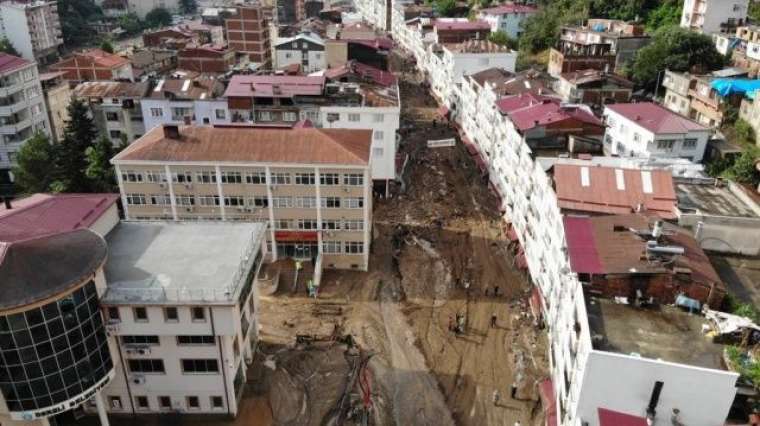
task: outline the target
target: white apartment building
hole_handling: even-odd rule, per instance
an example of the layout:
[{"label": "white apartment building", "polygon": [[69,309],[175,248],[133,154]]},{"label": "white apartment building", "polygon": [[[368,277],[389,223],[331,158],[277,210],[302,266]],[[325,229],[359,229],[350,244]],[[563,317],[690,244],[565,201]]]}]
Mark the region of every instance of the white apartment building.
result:
[{"label": "white apartment building", "polygon": [[[642,355],[633,351],[624,353],[601,349],[593,344],[591,325],[581,282],[571,269],[563,220],[551,182],[541,166],[533,161],[530,148],[520,140],[519,133],[507,117],[497,114],[488,114],[495,106],[478,108],[480,98],[496,97],[483,93],[490,88],[476,90],[462,90],[455,110],[462,110],[464,105],[470,105],[479,113],[463,115],[461,125],[465,136],[479,145],[481,151],[491,150],[487,163],[490,180],[500,197],[505,220],[514,232],[524,253],[524,261],[541,296],[550,344],[550,366],[558,424],[565,426],[600,426],[600,411],[614,411],[637,417],[642,424],[646,424],[647,409],[655,390],[659,388],[656,406],[649,413],[655,424],[669,423],[674,408],[680,410],[676,420],[691,426],[712,426],[724,423],[736,391],[735,385],[738,375],[715,366],[696,365],[666,354]],[[403,21],[403,8],[394,7],[392,25],[393,38],[416,57],[418,66],[432,77],[434,70],[425,56],[421,31]],[[368,7],[356,7],[368,19]],[[476,117],[484,117],[476,123],[470,122]],[[658,344],[644,341],[650,347]]]},{"label": "white apartment building", "polygon": [[534,6],[510,3],[506,3],[495,7],[483,9],[479,13],[479,19],[488,22],[491,26],[491,31],[494,32],[502,31],[512,38],[515,39],[519,38],[522,32],[522,25],[524,20],[538,12],[538,9]]},{"label": "white apartment building", "polygon": [[37,62],[43,65],[51,64],[59,59],[58,49],[63,43],[61,27],[56,1],[35,0],[30,2],[22,2],[8,1],[0,4],[0,18],[2,22],[2,35],[7,38],[24,59]]},{"label": "white apartment building", "polygon": [[368,130],[301,128],[272,128],[185,126],[164,125],[153,129],[113,158],[126,218],[130,220],[159,220],[192,221],[213,220],[267,222],[268,259],[275,260],[279,257],[310,259],[322,255],[324,267],[366,270],[368,266],[372,212],[371,145],[372,132]]},{"label": "white apartment building", "polygon": [[743,25],[746,22],[749,4],[749,0],[685,0],[681,20],[681,27],[708,34],[715,33],[733,33],[736,27]]},{"label": "white apartment building", "polygon": [[710,129],[654,103],[635,103],[607,105],[604,111],[604,116],[607,127],[604,139],[605,152],[612,155],[623,156],[632,156],[649,158],[654,157],[676,157],[685,158],[695,162],[701,162],[711,133]]},{"label": "white apartment building", "polygon": [[128,82],[98,81],[96,82],[83,82],[74,89],[73,96],[84,101],[89,107],[92,118],[101,136],[108,138],[116,148],[124,143],[131,143],[146,132],[143,120],[143,116],[140,105],[149,88],[149,83],[145,82],[136,83]]},{"label": "white apartment building", "polygon": [[275,68],[279,69],[296,64],[300,65],[303,73],[311,73],[322,70],[326,68],[326,60],[325,43],[317,34],[307,33],[302,33],[292,37],[278,40],[274,44],[273,48],[274,52]]},{"label": "white apartment building", "polygon": [[140,106],[144,120],[144,125],[146,132],[161,124],[192,124],[203,125],[226,124],[231,122],[226,100],[221,97],[224,87],[218,80],[198,78],[194,79],[160,79],[141,101]]},{"label": "white apartment building", "polygon": [[38,131],[50,136],[50,127],[43,94],[36,65],[34,62],[0,52],[0,133],[2,140],[0,144],[0,175],[0,181],[10,176],[10,170],[14,164],[19,148]]},{"label": "white apartment building", "polygon": [[687,73],[680,73],[666,70],[663,79],[662,85],[666,90],[662,104],[668,109],[678,114],[685,116],[690,116],[691,108],[691,96],[689,92],[693,79],[691,75]]},{"label": "white apartment building", "polygon": [[105,266],[107,288],[101,300],[116,373],[111,381],[102,391],[108,411],[113,414],[185,413],[237,415],[238,404],[246,383],[247,367],[251,364],[257,340],[257,275],[265,254],[265,225],[258,223],[195,223],[121,222],[106,237],[110,256]]}]

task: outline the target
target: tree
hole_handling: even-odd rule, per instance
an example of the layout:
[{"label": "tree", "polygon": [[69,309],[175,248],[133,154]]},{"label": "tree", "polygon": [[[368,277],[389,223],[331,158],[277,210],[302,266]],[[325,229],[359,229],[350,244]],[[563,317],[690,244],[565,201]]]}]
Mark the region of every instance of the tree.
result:
[{"label": "tree", "polygon": [[453,16],[456,11],[456,0],[434,0],[433,7],[438,16],[446,17]]},{"label": "tree", "polygon": [[99,46],[101,50],[105,51],[105,52],[113,54],[114,52],[114,47],[112,43],[107,39],[104,39]]},{"label": "tree", "polygon": [[740,156],[736,158],[732,165],[723,172],[720,176],[739,183],[752,185],[755,188],[760,182],[760,172],[757,170],[756,163],[760,158],[760,148],[754,145],[747,145]]},{"label": "tree", "polygon": [[197,4],[196,0],[180,0],[179,5],[181,11],[185,14],[192,14],[196,12],[198,7]]},{"label": "tree", "polygon": [[33,193],[49,191],[52,183],[52,167],[55,157],[55,147],[50,142],[48,138],[45,134],[38,132],[24,144],[20,149],[17,156],[17,163],[13,169],[13,173],[16,179],[16,184],[21,192],[29,194]]},{"label": "tree", "polygon": [[88,148],[92,146],[97,136],[97,131],[92,119],[89,117],[88,108],[82,100],[74,98],[67,108],[69,118],[64,129],[64,137],[60,144],[59,154],[56,160],[56,179],[59,183],[59,189],[63,192],[90,192],[92,184],[86,173],[88,165],[86,152]]},{"label": "tree", "polygon": [[172,21],[172,17],[170,13],[166,8],[159,7],[152,10],[146,15],[145,19],[145,23],[147,27],[151,28],[155,28],[170,25]]},{"label": "tree", "polygon": [[129,35],[133,35],[141,32],[144,28],[144,24],[135,13],[129,13],[120,17],[118,22],[120,27]]},{"label": "tree", "polygon": [[490,33],[488,39],[492,42],[499,45],[507,47],[514,50],[518,48],[518,41],[510,37],[506,32],[500,30],[495,32]]},{"label": "tree", "polygon": [[749,5],[748,12],[748,18],[755,24],[759,23],[760,21],[760,2],[753,0],[751,0]]},{"label": "tree", "polygon": [[588,15],[588,5],[586,0],[544,0],[541,7],[537,13],[529,17],[523,21],[523,31],[520,37],[520,49],[526,52],[535,53],[546,49],[555,45],[558,39],[560,25],[573,23],[580,24]]},{"label": "tree", "polygon": [[115,154],[115,150],[110,140],[103,135],[94,145],[87,148],[85,152],[87,164],[85,173],[92,183],[92,190],[100,192],[114,192],[118,191],[115,178],[113,165],[109,161]]},{"label": "tree", "polygon": [[3,37],[1,38],[0,39],[0,52],[2,52],[19,57],[22,55],[15,49],[15,48],[7,37]]},{"label": "tree", "polygon": [[637,83],[652,88],[655,84],[659,73],[667,69],[678,72],[689,71],[696,73],[705,73],[722,67],[724,63],[724,57],[716,49],[712,40],[709,36],[697,33],[675,26],[662,27],[654,33],[651,43],[638,51],[631,68],[632,77]]},{"label": "tree", "polygon": [[646,22],[646,29],[648,33],[653,33],[660,28],[673,25],[678,25],[681,19],[683,8],[683,0],[665,0],[660,6],[653,10],[647,15]]},{"label": "tree", "polygon": [[92,32],[89,27],[90,23],[101,20],[103,16],[102,10],[91,0],[58,0],[58,12],[61,24],[63,34],[64,42],[67,46],[77,46],[89,43],[92,39]]}]

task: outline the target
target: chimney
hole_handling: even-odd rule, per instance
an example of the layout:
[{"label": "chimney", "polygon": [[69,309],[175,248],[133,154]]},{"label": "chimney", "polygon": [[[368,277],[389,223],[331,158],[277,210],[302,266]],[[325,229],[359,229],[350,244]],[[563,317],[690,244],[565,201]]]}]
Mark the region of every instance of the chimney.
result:
[{"label": "chimney", "polygon": [[4,196],[4,201],[5,207],[7,210],[11,210],[13,208],[12,205],[11,200],[12,200],[10,196],[6,196],[5,198]]},{"label": "chimney", "polygon": [[174,139],[178,140],[180,137],[179,129],[177,125],[172,125],[164,124],[163,129],[164,137],[168,139]]}]

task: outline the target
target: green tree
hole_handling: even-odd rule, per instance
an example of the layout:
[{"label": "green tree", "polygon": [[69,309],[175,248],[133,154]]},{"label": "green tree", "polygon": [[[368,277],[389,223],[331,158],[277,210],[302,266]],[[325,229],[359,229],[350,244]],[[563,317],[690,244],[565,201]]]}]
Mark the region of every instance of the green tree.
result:
[{"label": "green tree", "polygon": [[748,12],[748,17],[754,24],[760,23],[760,2],[755,0],[751,0],[749,5]]},{"label": "green tree", "polygon": [[648,33],[653,33],[660,28],[665,26],[678,25],[680,21],[683,9],[683,0],[666,0],[659,6],[648,14],[646,20],[646,29]]},{"label": "green tree", "polygon": [[499,45],[507,47],[514,50],[518,48],[518,41],[510,37],[506,32],[500,30],[495,32],[490,33],[488,39],[492,42]]},{"label": "green tree", "polygon": [[90,23],[103,19],[102,10],[91,0],[58,0],[58,10],[64,41],[67,46],[79,46],[91,42],[93,34],[89,27]]},{"label": "green tree", "polygon": [[172,17],[170,13],[166,8],[159,7],[152,10],[146,15],[145,19],[145,23],[147,27],[151,28],[155,28],[170,25],[172,21]]},{"label": "green tree", "polygon": [[755,134],[754,130],[750,124],[742,118],[736,120],[733,128],[737,139],[740,143],[744,143],[755,144]]},{"label": "green tree", "polygon": [[544,0],[539,2],[541,7],[538,12],[523,21],[523,31],[520,37],[520,49],[528,52],[535,53],[546,49],[555,45],[558,39],[560,25],[571,24],[580,24],[588,15],[588,0]]},{"label": "green tree", "polygon": [[12,55],[20,57],[21,55],[15,48],[7,37],[3,37],[1,38],[0,39],[0,52],[3,52]]},{"label": "green tree", "polygon": [[740,156],[734,161],[732,165],[723,172],[721,176],[728,179],[739,183],[752,185],[755,188],[760,182],[760,172],[757,171],[756,163],[760,158],[760,148],[755,145],[747,145]]},{"label": "green tree", "polygon": [[440,16],[445,17],[449,17],[454,15],[456,11],[456,0],[435,0],[433,3],[433,8],[439,17]]},{"label": "green tree", "polygon": [[198,7],[196,0],[180,0],[179,5],[181,11],[185,14],[192,14],[196,12]]},{"label": "green tree", "polygon": [[56,154],[55,146],[51,144],[47,136],[39,132],[27,141],[20,149],[17,156],[17,164],[13,167],[13,172],[16,179],[16,184],[21,192],[29,194],[33,193],[49,191],[52,183],[52,167]]},{"label": "green tree", "polygon": [[89,116],[88,108],[83,101],[73,98],[67,109],[69,118],[64,129],[64,137],[60,144],[59,152],[56,163],[56,179],[59,183],[59,190],[63,192],[87,192],[91,190],[92,184],[86,173],[88,165],[86,152],[94,143],[97,135],[97,131],[93,121]]},{"label": "green tree", "polygon": [[135,13],[129,13],[124,15],[119,18],[119,26],[129,35],[133,35],[138,33],[142,31],[144,27],[144,24]]},{"label": "green tree", "polygon": [[659,73],[666,69],[679,72],[690,71],[697,73],[705,73],[722,67],[724,63],[724,57],[716,49],[712,40],[709,36],[697,33],[675,26],[662,27],[654,33],[651,43],[638,51],[635,59],[631,68],[632,77],[637,83],[652,88],[655,84]]},{"label": "green tree", "polygon": [[114,52],[114,47],[112,43],[107,39],[104,39],[99,46],[101,50],[105,51],[105,52],[113,54]]},{"label": "green tree", "polygon": [[117,192],[118,190],[116,183],[113,165],[110,163],[110,159],[115,155],[116,151],[109,139],[103,136],[92,146],[88,147],[85,151],[87,166],[85,173],[92,183],[92,189],[101,192]]}]

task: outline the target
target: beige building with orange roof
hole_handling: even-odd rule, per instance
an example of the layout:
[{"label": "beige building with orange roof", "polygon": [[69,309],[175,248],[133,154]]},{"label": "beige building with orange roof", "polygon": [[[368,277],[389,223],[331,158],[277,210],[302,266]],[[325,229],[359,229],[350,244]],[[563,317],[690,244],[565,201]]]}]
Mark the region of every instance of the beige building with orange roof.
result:
[{"label": "beige building with orange roof", "polygon": [[370,158],[372,139],[372,130],[299,128],[277,129],[165,125],[154,128],[111,160],[116,170],[126,219],[131,220],[169,220],[184,221],[215,220],[267,222],[267,244],[270,261],[282,257],[309,259],[322,255],[322,265],[327,268],[367,269],[372,215],[371,173]]}]

